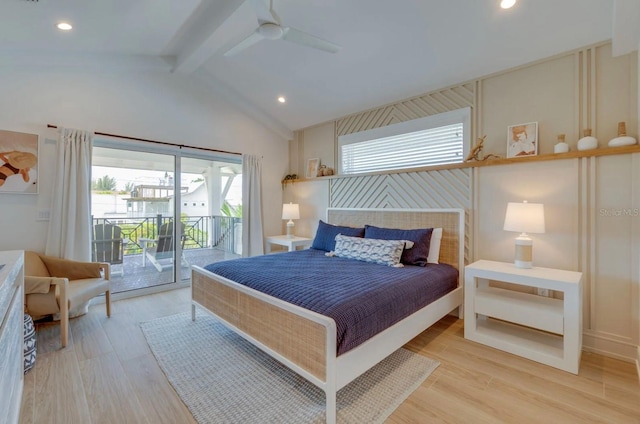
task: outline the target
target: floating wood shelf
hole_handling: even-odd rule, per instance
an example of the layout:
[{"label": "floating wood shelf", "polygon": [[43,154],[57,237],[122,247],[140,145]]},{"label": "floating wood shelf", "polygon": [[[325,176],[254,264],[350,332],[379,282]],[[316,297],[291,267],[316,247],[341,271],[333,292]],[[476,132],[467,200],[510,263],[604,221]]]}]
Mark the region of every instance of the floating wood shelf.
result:
[{"label": "floating wood shelf", "polygon": [[371,173],[367,173],[348,175],[338,175],[292,180],[287,180],[290,182],[299,182],[323,180],[338,178],[348,178],[365,176],[369,175],[392,174],[397,173],[431,171],[451,169],[481,167],[488,166],[504,165],[555,160],[561,160],[588,157],[615,155],[623,154],[640,153],[640,145],[631,145],[633,146],[611,147],[605,147],[596,149],[581,151],[574,151],[556,154],[552,153],[525,157],[491,159],[484,161],[473,161],[460,163],[414,168],[410,170],[394,170]]}]

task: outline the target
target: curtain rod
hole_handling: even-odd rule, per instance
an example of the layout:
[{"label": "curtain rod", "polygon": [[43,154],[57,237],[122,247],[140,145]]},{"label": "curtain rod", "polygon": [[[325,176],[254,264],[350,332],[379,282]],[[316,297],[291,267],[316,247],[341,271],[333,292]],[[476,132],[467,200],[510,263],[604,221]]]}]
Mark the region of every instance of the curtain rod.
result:
[{"label": "curtain rod", "polygon": [[[242,155],[241,153],[222,150],[216,149],[212,149],[201,147],[189,146],[172,143],[140,138],[121,135],[99,132],[94,132],[95,135],[98,135],[111,137],[130,140],[146,142],[177,147],[182,148],[187,148],[226,154],[237,155]],[[59,127],[57,125],[47,124],[47,128],[52,128],[56,129]]]}]

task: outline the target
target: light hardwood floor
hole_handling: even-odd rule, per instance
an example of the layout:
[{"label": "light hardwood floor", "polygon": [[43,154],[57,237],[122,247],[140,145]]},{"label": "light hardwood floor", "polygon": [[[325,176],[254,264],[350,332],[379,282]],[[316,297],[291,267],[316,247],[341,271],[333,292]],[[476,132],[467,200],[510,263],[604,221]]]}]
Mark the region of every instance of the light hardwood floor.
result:
[{"label": "light hardwood floor", "polygon": [[[579,376],[576,376],[463,339],[463,322],[448,316],[406,345],[411,350],[440,361],[441,365],[389,418],[388,423],[597,423],[640,423],[640,387],[634,365],[594,354],[583,353]],[[109,423],[195,423],[193,418],[164,376],[148,347],[139,326],[139,322],[190,310],[188,288],[114,302],[111,319],[105,316],[103,305],[91,306],[89,314],[72,320],[68,348],[60,349],[58,325],[46,324],[38,325],[38,350],[36,367],[26,375],[20,423],[82,424]]]}]

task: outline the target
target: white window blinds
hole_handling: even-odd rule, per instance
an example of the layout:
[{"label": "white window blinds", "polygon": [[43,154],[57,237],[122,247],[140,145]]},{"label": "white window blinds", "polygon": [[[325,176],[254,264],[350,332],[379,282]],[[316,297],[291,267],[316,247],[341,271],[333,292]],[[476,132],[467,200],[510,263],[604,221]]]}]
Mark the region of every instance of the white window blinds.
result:
[{"label": "white window blinds", "polygon": [[465,142],[468,138],[469,108],[396,124],[385,127],[339,137],[340,169],[341,174],[353,174],[405,169],[462,162],[465,154]]}]

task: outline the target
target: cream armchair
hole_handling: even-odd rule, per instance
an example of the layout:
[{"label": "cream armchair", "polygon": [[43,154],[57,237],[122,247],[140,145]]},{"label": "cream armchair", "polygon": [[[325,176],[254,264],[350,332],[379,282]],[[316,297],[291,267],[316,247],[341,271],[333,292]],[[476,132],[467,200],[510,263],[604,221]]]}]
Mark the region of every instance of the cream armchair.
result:
[{"label": "cream armchair", "polygon": [[35,252],[25,251],[24,261],[25,265],[25,311],[35,319],[48,315],[59,314],[60,318],[62,347],[66,346],[68,341],[69,311],[87,302],[94,297],[105,292],[106,308],[106,315],[110,316],[111,310],[109,281],[110,277],[110,266],[106,263],[74,261],[41,255]]}]

